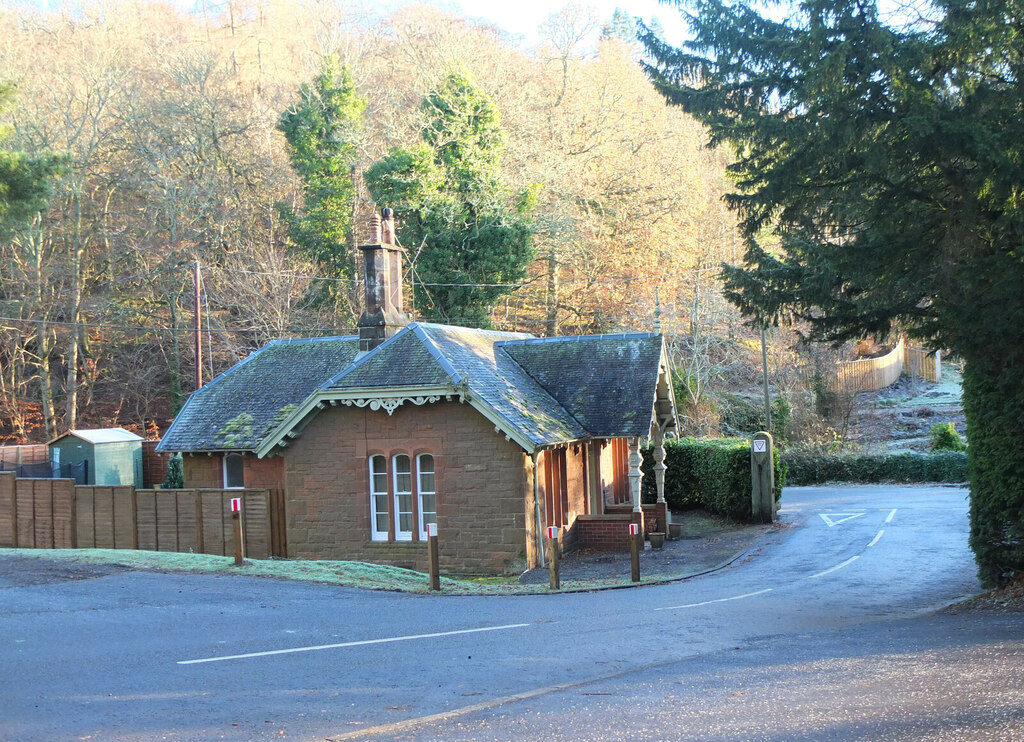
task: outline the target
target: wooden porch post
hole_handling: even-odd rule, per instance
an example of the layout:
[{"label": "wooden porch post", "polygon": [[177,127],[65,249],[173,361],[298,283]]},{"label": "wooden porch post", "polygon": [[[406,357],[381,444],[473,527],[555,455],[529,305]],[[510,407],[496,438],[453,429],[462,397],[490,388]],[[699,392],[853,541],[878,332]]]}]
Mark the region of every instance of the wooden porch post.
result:
[{"label": "wooden porch post", "polygon": [[653,469],[655,474],[657,497],[657,503],[662,504],[666,502],[665,497],[665,472],[667,468],[665,464],[666,453],[664,446],[664,435],[659,426],[654,442],[654,450],[653,454],[655,462]]},{"label": "wooden porch post", "polygon": [[642,473],[640,468],[642,463],[642,457],[639,446],[639,438],[634,437],[629,439],[629,456],[628,460],[629,466],[628,476],[634,513],[640,513],[641,509],[640,494]]}]

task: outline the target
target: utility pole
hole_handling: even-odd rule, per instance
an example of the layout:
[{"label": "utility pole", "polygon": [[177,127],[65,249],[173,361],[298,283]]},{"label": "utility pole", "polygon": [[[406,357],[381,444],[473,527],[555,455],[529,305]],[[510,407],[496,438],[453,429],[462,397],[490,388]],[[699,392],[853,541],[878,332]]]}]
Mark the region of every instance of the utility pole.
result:
[{"label": "utility pole", "polygon": [[765,430],[771,432],[771,418],[770,399],[768,379],[767,353],[766,350],[766,323],[762,320],[761,327],[761,344],[763,371],[763,388],[765,421]]},{"label": "utility pole", "polygon": [[201,292],[200,264],[198,258],[194,261],[194,304],[195,326],[194,338],[195,352],[195,389],[199,390],[203,385],[202,335]]}]

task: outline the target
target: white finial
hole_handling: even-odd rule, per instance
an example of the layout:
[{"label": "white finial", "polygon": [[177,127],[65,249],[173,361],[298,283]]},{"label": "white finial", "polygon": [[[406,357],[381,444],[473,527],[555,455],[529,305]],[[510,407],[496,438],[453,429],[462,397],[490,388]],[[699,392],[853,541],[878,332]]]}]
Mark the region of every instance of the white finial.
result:
[{"label": "white finial", "polygon": [[654,322],[654,331],[657,335],[662,333],[661,318],[662,312],[660,304],[659,290],[656,286],[655,291],[655,299]]}]

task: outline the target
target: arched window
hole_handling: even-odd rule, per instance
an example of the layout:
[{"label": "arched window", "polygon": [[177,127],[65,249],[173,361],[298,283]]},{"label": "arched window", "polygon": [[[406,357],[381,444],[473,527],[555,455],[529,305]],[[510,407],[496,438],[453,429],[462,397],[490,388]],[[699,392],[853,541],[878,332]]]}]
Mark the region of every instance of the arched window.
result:
[{"label": "arched window", "polygon": [[224,455],[223,462],[223,485],[225,489],[235,489],[244,487],[244,463],[243,454],[236,452],[229,452]]},{"label": "arched window", "polygon": [[393,457],[393,462],[395,517],[395,540],[411,540],[413,529],[413,507],[412,478],[410,457],[405,454],[398,454]]},{"label": "arched window", "polygon": [[419,504],[419,530],[421,539],[427,539],[426,525],[436,523],[436,483],[434,457],[430,454],[420,454],[417,458],[417,485]]},{"label": "arched window", "polygon": [[389,504],[387,466],[385,457],[381,455],[374,455],[369,458],[370,474],[371,535],[374,541],[387,541],[389,537]]}]

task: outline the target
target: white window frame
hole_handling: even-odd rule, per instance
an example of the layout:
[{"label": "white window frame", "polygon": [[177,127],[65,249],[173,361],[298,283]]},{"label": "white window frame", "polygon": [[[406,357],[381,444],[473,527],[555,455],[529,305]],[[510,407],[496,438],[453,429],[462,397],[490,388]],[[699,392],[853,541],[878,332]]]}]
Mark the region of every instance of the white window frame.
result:
[{"label": "white window frame", "polygon": [[[412,457],[405,453],[397,453],[392,456],[392,479],[394,491],[392,501],[394,505],[394,512],[393,517],[395,541],[412,541],[414,522],[414,501]],[[403,456],[408,463],[409,490],[399,491],[399,473],[396,465]],[[409,514],[409,530],[401,530],[401,519],[403,514]],[[409,499],[409,510],[403,511],[399,499],[406,495]]]},{"label": "white window frame", "polygon": [[[378,498],[383,497],[383,504],[387,507],[390,498],[389,493],[387,458],[381,454],[375,454],[370,456],[368,460],[371,519],[371,540],[376,541],[389,541],[389,528],[386,524],[384,531],[378,530],[378,515],[384,515],[386,523],[390,525],[390,511],[386,510],[382,513],[378,507]],[[384,488],[381,492],[375,486],[375,475],[380,476],[379,472],[374,472],[374,461],[378,459],[383,462]]]},{"label": "white window frame", "polygon": [[[244,489],[244,457],[242,453],[236,452],[226,452],[222,458],[222,480],[224,489]],[[241,484],[234,485],[229,483],[228,461],[230,457],[236,456],[239,458],[241,467],[239,473],[241,477]]]},{"label": "white window frame", "polygon": [[[416,456],[416,485],[417,491],[419,531],[421,540],[427,540],[426,526],[428,522],[436,524],[437,493],[436,489],[437,485],[436,458],[430,453],[421,453]],[[424,488],[423,476],[425,473],[422,466],[424,457],[431,457],[431,469],[429,473],[433,475],[434,481],[433,488]],[[426,510],[423,500],[424,495],[435,497],[433,510]],[[428,521],[428,515],[433,517]]]}]

